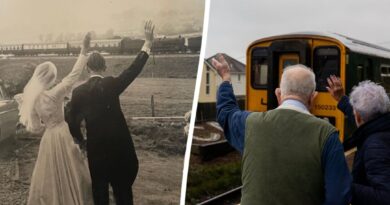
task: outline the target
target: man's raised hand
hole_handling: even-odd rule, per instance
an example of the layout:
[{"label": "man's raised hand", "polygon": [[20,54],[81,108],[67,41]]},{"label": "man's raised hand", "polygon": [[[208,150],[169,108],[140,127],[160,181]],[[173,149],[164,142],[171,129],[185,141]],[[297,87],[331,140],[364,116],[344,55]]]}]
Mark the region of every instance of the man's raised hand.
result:
[{"label": "man's raised hand", "polygon": [[151,48],[154,38],[154,26],[151,20],[150,20],[146,22],[145,25],[144,29],[145,33],[145,44],[146,44]]},{"label": "man's raised hand", "polygon": [[230,71],[231,70],[230,67],[222,54],[218,54],[217,57],[217,59],[213,58],[212,59],[212,64],[216,69],[218,73],[224,82],[225,81],[229,81],[231,80]]}]

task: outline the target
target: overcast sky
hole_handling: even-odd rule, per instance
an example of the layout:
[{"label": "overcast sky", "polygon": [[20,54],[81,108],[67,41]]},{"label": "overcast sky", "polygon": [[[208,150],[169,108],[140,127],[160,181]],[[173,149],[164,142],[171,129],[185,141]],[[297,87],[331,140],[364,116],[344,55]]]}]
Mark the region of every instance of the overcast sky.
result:
[{"label": "overcast sky", "polygon": [[245,61],[245,54],[247,46],[256,39],[273,35],[304,31],[317,31],[334,32],[342,34],[368,42],[373,43],[387,47],[390,47],[390,1],[386,0],[328,0],[324,1],[314,0],[274,0],[270,1],[262,0],[211,0],[206,52],[206,58],[211,56],[219,52],[224,52],[243,62]]},{"label": "overcast sky", "polygon": [[84,32],[93,30],[99,33],[105,32],[109,29],[113,29],[116,32],[130,32],[138,34],[142,32],[143,24],[145,20],[150,19],[155,22],[157,33],[169,35],[178,34],[188,32],[201,32],[203,21],[204,1],[200,0],[0,0],[0,43],[15,42],[26,42],[37,41],[40,34],[48,34],[52,33],[55,36],[61,33],[73,33]]}]

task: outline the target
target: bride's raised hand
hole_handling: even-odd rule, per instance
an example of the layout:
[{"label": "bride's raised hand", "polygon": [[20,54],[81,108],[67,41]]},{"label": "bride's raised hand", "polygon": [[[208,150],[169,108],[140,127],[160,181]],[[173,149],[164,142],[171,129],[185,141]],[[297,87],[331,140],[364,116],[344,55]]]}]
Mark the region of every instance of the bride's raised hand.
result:
[{"label": "bride's raised hand", "polygon": [[91,37],[91,33],[89,31],[85,36],[83,40],[82,48],[81,50],[81,54],[86,55],[88,51],[90,48]]}]

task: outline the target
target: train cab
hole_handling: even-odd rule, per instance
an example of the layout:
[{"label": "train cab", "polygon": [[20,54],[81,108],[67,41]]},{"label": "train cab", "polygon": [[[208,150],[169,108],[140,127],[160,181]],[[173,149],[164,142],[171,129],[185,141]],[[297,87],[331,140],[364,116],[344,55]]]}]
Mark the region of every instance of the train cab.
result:
[{"label": "train cab", "polygon": [[253,42],[247,49],[247,63],[246,70],[247,74],[246,97],[246,108],[251,111],[264,111],[276,108],[278,104],[274,91],[279,85],[282,72],[285,67],[296,64],[303,64],[313,69],[316,79],[316,90],[318,94],[311,112],[315,115],[328,121],[332,124],[339,130],[341,142],[348,137],[355,128],[354,123],[350,120],[346,119],[343,113],[337,109],[337,103],[326,90],[327,78],[331,75],[335,75],[341,78],[344,88],[346,88],[346,94],[349,94],[353,86],[364,80],[371,80],[375,82],[380,83],[390,92],[389,87],[388,80],[390,84],[390,50],[382,47],[351,38],[339,34],[327,33],[308,32],[304,33],[296,33],[265,38]]}]

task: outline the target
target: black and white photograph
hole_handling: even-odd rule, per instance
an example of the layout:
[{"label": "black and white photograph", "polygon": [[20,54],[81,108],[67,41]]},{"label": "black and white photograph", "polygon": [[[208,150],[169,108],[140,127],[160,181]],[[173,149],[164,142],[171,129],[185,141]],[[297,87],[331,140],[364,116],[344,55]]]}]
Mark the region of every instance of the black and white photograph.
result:
[{"label": "black and white photograph", "polygon": [[0,188],[0,204],[56,205],[113,204],[179,204],[184,160],[202,40],[202,34],[205,2],[196,0],[139,1],[123,0],[114,1],[110,0],[39,0],[35,1],[21,0],[0,0]]}]

